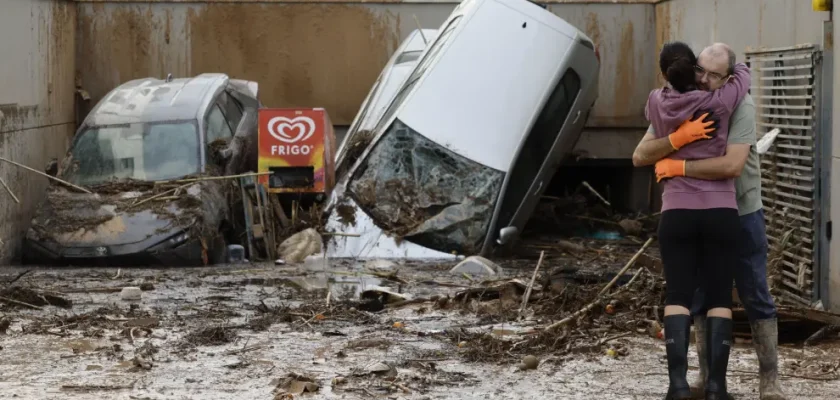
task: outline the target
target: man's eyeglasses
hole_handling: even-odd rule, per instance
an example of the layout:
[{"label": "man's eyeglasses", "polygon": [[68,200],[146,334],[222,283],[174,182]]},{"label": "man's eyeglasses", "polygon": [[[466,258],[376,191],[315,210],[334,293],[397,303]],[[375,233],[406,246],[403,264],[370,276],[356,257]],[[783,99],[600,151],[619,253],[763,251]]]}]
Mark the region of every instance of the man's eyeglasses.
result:
[{"label": "man's eyeglasses", "polygon": [[707,74],[711,78],[715,80],[721,80],[725,79],[728,75],[722,75],[718,73],[705,70],[705,69],[698,65],[695,65],[694,68],[696,74],[700,76]]}]

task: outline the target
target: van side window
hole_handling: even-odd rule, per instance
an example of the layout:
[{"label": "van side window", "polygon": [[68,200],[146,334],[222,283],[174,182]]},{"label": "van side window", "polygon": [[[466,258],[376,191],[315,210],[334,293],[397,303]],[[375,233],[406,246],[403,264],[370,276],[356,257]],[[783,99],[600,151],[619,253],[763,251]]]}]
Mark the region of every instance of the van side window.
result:
[{"label": "van side window", "polygon": [[580,76],[573,69],[568,69],[548,98],[530,131],[527,135],[510,171],[510,177],[504,195],[497,226],[501,228],[510,224],[517,210],[525,198],[549,155],[562,129],[581,88]]},{"label": "van side window", "polygon": [[207,143],[209,144],[220,139],[226,139],[232,136],[231,130],[218,104],[213,104],[207,118],[206,128],[207,132]]}]

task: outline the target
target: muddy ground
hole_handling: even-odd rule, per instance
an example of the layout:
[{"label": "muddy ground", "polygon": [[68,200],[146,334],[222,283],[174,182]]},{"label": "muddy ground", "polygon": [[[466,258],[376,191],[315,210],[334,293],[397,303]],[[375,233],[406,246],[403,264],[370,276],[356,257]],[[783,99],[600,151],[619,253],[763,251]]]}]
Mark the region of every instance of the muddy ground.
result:
[{"label": "muddy ground", "polygon": [[[630,287],[615,313],[603,313],[599,307],[555,334],[542,333],[543,327],[568,315],[587,303],[604,283],[556,277],[561,269],[589,262],[550,255],[541,268],[552,273],[539,278],[524,318],[517,322],[522,287],[506,283],[511,277],[529,281],[535,263],[531,261],[500,261],[503,274],[490,277],[450,274],[451,264],[394,265],[383,261],[366,263],[312,261],[297,266],[242,265],[181,269],[34,269],[10,285],[5,283],[27,270],[16,268],[0,269],[0,291],[27,304],[0,303],[0,371],[0,398],[65,399],[272,399],[276,398],[345,399],[655,399],[663,397],[667,380],[663,343],[638,326],[661,291],[656,275],[644,269],[635,282],[619,282]],[[837,399],[840,395],[840,350],[829,340],[811,348],[796,344],[783,347],[780,357],[782,382],[791,399]],[[741,399],[757,399],[756,358],[749,344],[739,341],[731,360],[730,389]],[[611,245],[600,268],[615,271],[640,247],[631,242]],[[359,301],[360,292],[379,287],[408,295],[416,303],[396,297]],[[131,285],[145,288],[139,301],[123,301],[118,289]],[[68,304],[38,297],[21,297],[19,291],[29,289],[73,302]],[[538,356],[540,363],[536,370],[521,370],[519,364],[526,354]],[[464,290],[485,287],[465,298]],[[691,364],[698,365],[692,352]]]}]

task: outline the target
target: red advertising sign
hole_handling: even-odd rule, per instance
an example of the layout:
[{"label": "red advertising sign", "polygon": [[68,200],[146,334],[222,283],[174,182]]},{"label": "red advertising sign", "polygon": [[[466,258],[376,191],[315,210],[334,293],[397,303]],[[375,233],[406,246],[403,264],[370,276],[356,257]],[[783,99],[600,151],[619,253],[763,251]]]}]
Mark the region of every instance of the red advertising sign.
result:
[{"label": "red advertising sign", "polygon": [[323,193],[332,188],[334,177],[334,164],[332,159],[334,152],[334,134],[332,125],[325,110],[321,108],[307,109],[259,109],[259,172],[269,172],[273,174],[260,176],[259,181],[267,187],[270,192],[281,193]]}]

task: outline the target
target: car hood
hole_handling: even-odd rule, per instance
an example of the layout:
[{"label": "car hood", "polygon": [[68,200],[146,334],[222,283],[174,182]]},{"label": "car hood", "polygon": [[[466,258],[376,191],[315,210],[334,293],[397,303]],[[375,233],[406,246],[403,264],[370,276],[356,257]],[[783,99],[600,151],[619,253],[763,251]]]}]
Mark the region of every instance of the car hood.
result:
[{"label": "car hood", "polygon": [[44,203],[37,211],[27,236],[29,240],[51,241],[66,247],[110,246],[137,243],[158,236],[163,239],[182,230],[191,228],[199,218],[207,214],[202,202],[196,201],[202,193],[201,186],[197,184],[187,188],[182,200],[166,201],[157,202],[153,200],[140,203],[154,195],[149,192],[137,191],[122,192],[112,195],[73,193],[62,189],[50,191]]}]

